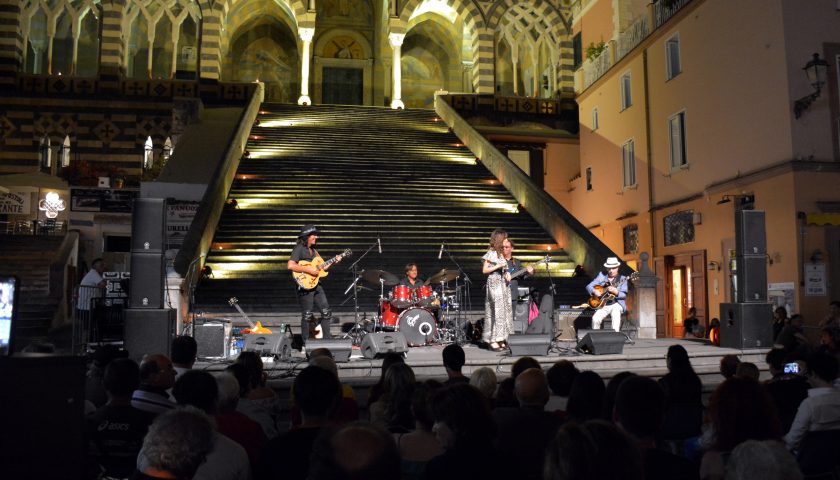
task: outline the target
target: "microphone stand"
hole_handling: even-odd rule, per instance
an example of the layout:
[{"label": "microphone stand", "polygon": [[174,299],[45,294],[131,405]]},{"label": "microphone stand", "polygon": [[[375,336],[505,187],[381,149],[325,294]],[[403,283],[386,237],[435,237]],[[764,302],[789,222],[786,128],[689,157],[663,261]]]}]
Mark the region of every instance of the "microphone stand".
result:
[{"label": "microphone stand", "polygon": [[374,242],[364,253],[357,258],[358,259],[347,268],[353,272],[354,281],[347,290],[353,288],[354,310],[354,316],[355,324],[354,329],[358,329],[360,324],[360,316],[358,300],[358,289],[354,287],[360,278],[358,270],[358,265],[365,256],[370,253],[373,249],[378,247],[378,242]]},{"label": "microphone stand", "polygon": [[[470,311],[471,307],[470,290],[471,280],[466,272],[462,268],[451,253],[448,247],[443,244],[443,247],[449,259],[457,268],[460,274],[464,275],[464,285],[466,288],[466,304],[462,310],[465,310],[464,317],[466,320],[466,311]],[[455,325],[455,343],[460,344],[466,343],[465,333],[462,323],[461,312],[460,310],[456,316]],[[456,297],[457,299],[458,286],[456,277]]]}]

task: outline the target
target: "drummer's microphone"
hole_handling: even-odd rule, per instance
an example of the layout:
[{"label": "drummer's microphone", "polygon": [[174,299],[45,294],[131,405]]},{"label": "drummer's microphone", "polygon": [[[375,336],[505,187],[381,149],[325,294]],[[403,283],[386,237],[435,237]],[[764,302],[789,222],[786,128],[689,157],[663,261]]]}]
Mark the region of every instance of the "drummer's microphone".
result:
[{"label": "drummer's microphone", "polygon": [[439,261],[442,257],[444,251],[445,243],[446,242],[443,242],[439,251],[438,259]]},{"label": "drummer's microphone", "polygon": [[378,253],[381,254],[382,252],[381,242],[379,236],[377,239],[378,251]]}]

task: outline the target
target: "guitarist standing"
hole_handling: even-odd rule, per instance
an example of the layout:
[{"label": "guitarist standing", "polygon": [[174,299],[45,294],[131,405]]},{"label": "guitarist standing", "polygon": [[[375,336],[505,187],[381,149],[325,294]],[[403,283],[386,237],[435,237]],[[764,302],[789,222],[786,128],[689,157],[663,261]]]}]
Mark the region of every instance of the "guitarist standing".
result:
[{"label": "guitarist standing", "polygon": [[[508,238],[503,241],[503,256],[507,263],[507,271],[512,275],[522,268],[522,262],[515,258],[513,254],[514,243]],[[513,311],[515,312],[519,294],[518,289],[519,285],[518,280],[514,278],[509,283],[513,305]],[[534,271],[533,266],[526,266],[526,275],[532,275]]]},{"label": "guitarist standing", "polygon": [[[601,329],[602,320],[609,315],[611,318],[613,328],[616,332],[620,331],[621,314],[626,310],[626,305],[625,301],[628,290],[627,282],[623,281],[619,273],[620,261],[615,257],[608,257],[604,265],[606,272],[601,272],[587,285],[586,289],[590,296],[594,296],[599,298],[606,297],[592,317],[592,329]],[[595,289],[599,286],[606,287],[602,289]]]},{"label": "guitarist standing", "polygon": [[[314,309],[316,305],[322,314],[321,323],[321,330],[324,338],[331,338],[330,330],[332,315],[324,290],[320,284],[314,288],[306,289],[296,285],[298,298],[302,312],[301,327],[301,334],[304,344],[309,335],[309,324],[314,321]],[[308,224],[303,226],[297,240],[297,244],[293,250],[287,265],[289,270],[296,273],[303,273],[317,277],[321,271],[317,268],[298,264],[303,261],[311,262],[316,258],[321,258],[315,247],[319,232],[314,225]],[[342,259],[338,256],[336,263]]]}]

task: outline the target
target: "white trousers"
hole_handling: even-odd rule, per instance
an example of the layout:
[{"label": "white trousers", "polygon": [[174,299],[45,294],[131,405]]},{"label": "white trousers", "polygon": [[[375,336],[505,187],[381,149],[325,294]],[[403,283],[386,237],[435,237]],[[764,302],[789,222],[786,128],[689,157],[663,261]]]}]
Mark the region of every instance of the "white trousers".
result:
[{"label": "white trousers", "polygon": [[611,316],[611,322],[614,331],[620,332],[621,315],[623,312],[622,306],[617,302],[611,305],[607,305],[597,310],[592,317],[592,328],[597,330],[601,329],[602,322],[608,315]]}]

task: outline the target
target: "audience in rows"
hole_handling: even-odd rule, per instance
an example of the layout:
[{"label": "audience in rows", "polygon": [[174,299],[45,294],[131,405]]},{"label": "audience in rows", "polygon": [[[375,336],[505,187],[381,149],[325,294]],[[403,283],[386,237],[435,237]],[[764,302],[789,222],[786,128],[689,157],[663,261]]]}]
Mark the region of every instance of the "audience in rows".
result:
[{"label": "audience in rows", "polygon": [[733,356],[720,361],[724,378],[703,406],[703,387],[683,345],[671,345],[666,356],[667,373],[657,381],[631,372],[619,372],[606,381],[594,371],[581,371],[569,360],[560,360],[545,371],[535,358],[522,357],[513,364],[510,377],[499,380],[496,371],[487,367],[476,368],[469,378],[464,375],[465,357],[462,347],[450,345],[441,352],[448,379],[419,381],[400,355],[385,356],[379,382],[371,388],[366,409],[359,406],[350,387],[342,384],[330,351],[312,351],[309,365],[297,372],[290,394],[290,405],[284,405],[269,384],[260,357],[244,351],[230,367],[214,374],[194,369],[194,343],[178,338],[172,346],[172,359],[160,354],[147,355],[139,365],[115,350],[98,353],[88,374],[87,392],[96,400],[104,392],[104,400],[88,418],[90,478],[262,480],[279,479],[461,479],[465,478],[580,479],[691,479],[802,478],[802,473],[823,473],[837,466],[836,448],[840,448],[840,394],[836,388],[839,359],[824,348],[814,353],[773,348],[765,356],[771,378],[761,383],[759,367]]}]

